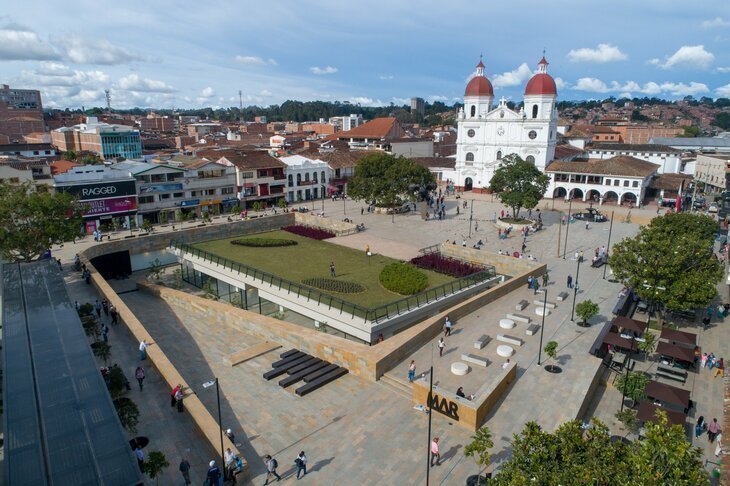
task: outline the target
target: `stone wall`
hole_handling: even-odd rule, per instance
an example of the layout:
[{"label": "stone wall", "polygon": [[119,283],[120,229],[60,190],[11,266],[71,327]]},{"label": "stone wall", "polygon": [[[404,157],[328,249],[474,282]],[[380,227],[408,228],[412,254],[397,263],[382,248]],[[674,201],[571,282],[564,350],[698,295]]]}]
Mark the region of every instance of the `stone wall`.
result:
[{"label": "stone wall", "polygon": [[511,276],[531,271],[536,275],[542,274],[546,269],[546,265],[525,258],[521,259],[506,255],[501,255],[484,250],[479,250],[471,248],[467,248],[457,245],[445,243],[441,245],[440,250],[443,255],[452,257],[473,263],[490,265],[495,267],[497,274]]},{"label": "stone wall", "polygon": [[329,218],[320,217],[310,213],[303,213],[295,212],[295,220],[297,224],[311,226],[335,232],[336,236],[344,236],[357,233],[357,229],[355,224],[336,220]]}]

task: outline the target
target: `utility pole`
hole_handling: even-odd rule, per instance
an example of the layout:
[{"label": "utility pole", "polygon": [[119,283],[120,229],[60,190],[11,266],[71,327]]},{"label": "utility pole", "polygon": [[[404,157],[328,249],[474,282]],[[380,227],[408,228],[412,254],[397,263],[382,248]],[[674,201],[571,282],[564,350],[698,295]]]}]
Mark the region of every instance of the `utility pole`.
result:
[{"label": "utility pole", "polygon": [[[608,258],[610,247],[611,238],[613,221],[614,217],[615,210],[612,210],[611,217],[608,239],[606,250],[606,258]],[[604,265],[603,276],[604,281],[606,277],[606,269],[608,266],[608,259]]]},{"label": "utility pole", "polygon": [[473,205],[474,201],[472,198],[471,202],[471,206],[469,222],[469,239],[471,236],[472,227],[473,215]]},{"label": "utility pole", "polygon": [[543,307],[542,322],[540,334],[540,340],[538,360],[538,366],[541,366],[541,355],[543,344],[543,340],[545,321],[546,310],[547,296],[547,286],[543,289],[544,291],[544,298]]},{"label": "utility pole", "polygon": [[430,380],[429,391],[427,398],[428,427],[427,457],[426,484],[428,486],[430,477],[430,465],[431,443],[432,421],[432,415],[431,402],[433,394],[433,343],[431,349],[431,363],[429,375]]},{"label": "utility pole", "polygon": [[560,259],[560,249],[561,239],[562,221],[562,210],[560,218],[561,220],[561,225],[558,226],[558,230],[557,247],[557,253],[556,257]]},{"label": "utility pole", "polygon": [[243,91],[239,90],[239,122],[242,123],[243,123],[244,119],[243,113],[242,98],[242,92]]}]

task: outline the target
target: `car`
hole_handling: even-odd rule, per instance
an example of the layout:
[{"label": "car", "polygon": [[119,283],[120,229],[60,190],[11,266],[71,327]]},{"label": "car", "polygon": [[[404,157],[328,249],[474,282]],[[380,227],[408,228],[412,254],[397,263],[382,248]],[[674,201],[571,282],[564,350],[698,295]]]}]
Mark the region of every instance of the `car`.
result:
[{"label": "car", "polygon": [[718,204],[715,202],[714,202],[710,204],[707,210],[708,212],[713,213],[717,213],[719,210]]}]

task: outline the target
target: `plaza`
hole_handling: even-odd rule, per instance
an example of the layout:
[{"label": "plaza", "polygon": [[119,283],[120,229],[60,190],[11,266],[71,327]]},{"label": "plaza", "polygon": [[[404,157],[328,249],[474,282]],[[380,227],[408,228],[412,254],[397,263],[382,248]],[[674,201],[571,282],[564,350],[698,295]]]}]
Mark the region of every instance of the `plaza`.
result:
[{"label": "plaza", "polygon": [[[496,444],[492,450],[493,468],[510,455],[509,440],[528,420],[535,420],[548,430],[567,420],[599,417],[622,434],[613,415],[621,400],[604,374],[600,359],[589,354],[616,302],[621,286],[603,278],[603,268],[595,269],[580,264],[578,302],[589,298],[599,304],[600,312],[585,329],[570,320],[573,295],[557,305],[545,319],[543,341],[558,341],[557,362],[564,372],[553,376],[537,364],[541,336],[525,334],[526,324],[519,322],[510,330],[500,330],[500,320],[515,312],[515,304],[526,299],[529,305],[520,312],[542,327],[542,318],[534,313],[543,295],[527,289],[523,283],[481,307],[467,307],[454,319],[454,331],[447,338],[443,357],[438,357],[437,340],[442,334],[443,312],[436,313],[427,325],[418,324],[391,339],[371,347],[345,341],[335,336],[304,328],[295,339],[337,349],[386,357],[398,342],[412,341],[377,381],[354,368],[351,373],[303,398],[260,377],[291,343],[289,327],[282,327],[279,350],[260,355],[236,366],[230,365],[229,356],[267,341],[254,327],[273,328],[276,321],[263,315],[235,309],[227,303],[213,302],[193,295],[194,289],[152,291],[142,272],[136,272],[131,280],[111,281],[121,303],[144,325],[145,331],[191,387],[216,376],[221,380],[222,424],[233,429],[238,447],[249,463],[251,481],[263,481],[264,465],[260,458],[267,453],[277,457],[285,478],[294,474],[293,458],[304,449],[310,459],[311,480],[327,484],[347,479],[356,483],[423,483],[428,415],[416,409],[407,375],[408,363],[415,360],[417,380],[427,379],[432,361],[434,385],[452,395],[460,385],[469,396],[498,376],[505,359],[497,354],[496,334],[504,332],[524,340],[510,359],[516,369],[516,376],[482,422],[490,428]],[[367,231],[330,239],[331,243],[363,254],[366,244],[376,253],[399,259],[410,259],[426,246],[465,240],[468,248],[482,240],[484,254],[500,265],[528,265],[528,261],[498,255],[521,250],[520,236],[499,240],[491,220],[503,207],[486,196],[475,197],[470,238],[468,215],[455,216],[455,206],[463,201],[448,199],[446,221],[424,221],[416,214],[398,215],[392,224],[390,216],[367,214],[353,218],[366,224]],[[590,255],[594,248],[607,244],[609,223],[596,224],[589,230],[578,224],[570,225],[567,249],[559,212],[540,207],[545,229],[528,237],[526,253],[538,260],[521,274],[545,264],[549,273],[548,301],[553,302],[564,288],[568,274],[575,278],[578,264],[573,255],[581,250]],[[441,437],[443,466],[431,470],[432,481],[457,485],[479,468],[462,454],[472,432],[447,416],[436,413],[433,418],[433,435]],[[721,416],[721,385],[715,380],[707,395],[696,394],[696,413]],[[451,367],[465,353],[476,353],[491,360],[486,368],[470,364],[467,375],[453,375]],[[611,237],[614,242],[634,233],[638,226],[624,222],[626,209],[617,207]],[[349,200],[346,205],[326,202],[326,217],[338,221],[360,210],[357,204]],[[186,444],[204,464],[206,454],[216,456],[204,434],[193,434]],[[700,340],[726,347],[725,327],[718,325],[700,333]],[[96,250],[104,246],[82,241],[78,247],[60,249],[65,264],[79,247]],[[216,407],[214,394],[200,393],[196,395],[214,418]],[[170,241],[183,233],[162,227],[157,235],[144,237]],[[481,350],[474,350],[474,341],[486,333],[494,339]],[[652,213],[636,211],[631,219],[650,218]],[[135,340],[119,336],[114,339],[129,339],[125,347],[135,348]],[[205,309],[206,319],[197,318],[199,309]],[[206,231],[229,224],[222,220]],[[240,319],[230,319],[230,312],[240,312]],[[177,473],[171,466],[169,478]],[[417,333],[425,336],[415,342]]]}]

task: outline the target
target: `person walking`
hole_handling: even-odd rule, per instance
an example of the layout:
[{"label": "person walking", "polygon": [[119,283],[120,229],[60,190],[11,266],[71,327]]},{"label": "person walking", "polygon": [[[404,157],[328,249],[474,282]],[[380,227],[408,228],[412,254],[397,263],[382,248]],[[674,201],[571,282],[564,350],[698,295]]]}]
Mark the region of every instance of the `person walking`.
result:
[{"label": "person walking", "polygon": [[113,325],[117,325],[118,323],[118,313],[116,307],[113,305],[111,305],[109,310],[111,318],[111,324]]},{"label": "person walking", "polygon": [[439,356],[442,357],[445,344],[444,337],[440,337],[439,342],[438,340]]},{"label": "person walking", "polygon": [[336,273],[334,263],[335,262],[331,262],[329,266],[330,272],[331,277],[336,277]]},{"label": "person walking", "polygon": [[140,360],[146,360],[147,356],[146,348],[147,349],[151,343],[147,343],[144,339],[140,342],[139,346]]},{"label": "person walking", "polygon": [[452,323],[449,318],[450,317],[446,316],[445,321],[444,338],[445,336],[449,336],[451,335],[452,327]]},{"label": "person walking", "polygon": [[304,451],[301,451],[295,460],[295,464],[297,469],[296,477],[298,481],[300,478],[300,473],[303,473],[302,477],[307,474],[306,464],[307,466],[307,458]]},{"label": "person walking", "polygon": [[185,484],[186,485],[187,485],[191,484],[190,475],[189,473],[190,469],[190,465],[186,458],[183,457],[181,463],[180,461],[179,470],[184,478]]},{"label": "person walking", "polygon": [[571,275],[568,275],[567,278],[567,287],[570,289],[574,288],[573,287],[573,280]]},{"label": "person walking", "polygon": [[138,366],[135,371],[135,378],[137,379],[139,386],[139,390],[143,392],[143,382],[146,376],[143,367],[139,366]]},{"label": "person walking", "polygon": [[264,484],[267,485],[271,476],[276,477],[277,482],[281,480],[281,476],[277,473],[276,469],[278,468],[278,464],[276,460],[267,454],[265,457],[265,461],[267,472],[266,480]]},{"label": "person walking", "polygon": [[218,486],[221,482],[221,470],[217,465],[215,460],[211,460],[209,463],[209,468],[207,472],[206,477],[207,481],[210,486]]},{"label": "person walking", "polygon": [[101,318],[101,312],[102,308],[101,304],[98,299],[95,301],[94,308],[95,310],[98,318]]},{"label": "person walking", "polygon": [[695,429],[695,438],[697,438],[701,436],[704,431],[707,427],[707,426],[704,420],[704,416],[700,416],[696,424]]},{"label": "person walking", "polygon": [[549,275],[546,271],[544,274],[543,272],[542,278],[543,286],[547,286],[548,284],[549,279]]},{"label": "person walking", "polygon": [[104,343],[108,342],[108,334],[109,328],[105,325],[107,324],[102,324],[101,332],[103,340]]},{"label": "person walking", "polygon": [[177,409],[179,413],[183,413],[184,411],[184,406],[183,401],[184,397],[183,390],[181,386],[179,386],[179,388],[176,393],[174,398],[177,406]]},{"label": "person walking", "polygon": [[177,386],[173,388],[170,394],[171,402],[170,400],[171,406],[173,408],[176,404],[176,400],[177,402],[176,396],[181,387],[181,385],[177,385]]},{"label": "person walking", "polygon": [[717,421],[717,418],[713,418],[713,421],[709,424],[708,429],[708,439],[710,443],[712,443],[721,431],[719,424]]},{"label": "person walking", "polygon": [[137,442],[134,452],[141,472],[144,472],[143,468],[144,466],[144,459],[145,457],[143,452],[139,444]]},{"label": "person walking", "polygon": [[416,367],[415,362],[416,361],[412,360],[411,361],[408,368],[408,378],[410,383],[412,383],[415,378]]},{"label": "person walking", "polygon": [[432,468],[434,465],[434,458],[436,461],[436,466],[440,466],[439,440],[439,437],[434,437],[431,443],[431,453],[430,464]]},{"label": "person walking", "polygon": [[101,303],[102,304],[102,308],[104,312],[105,316],[109,317],[109,302],[104,298]]}]

